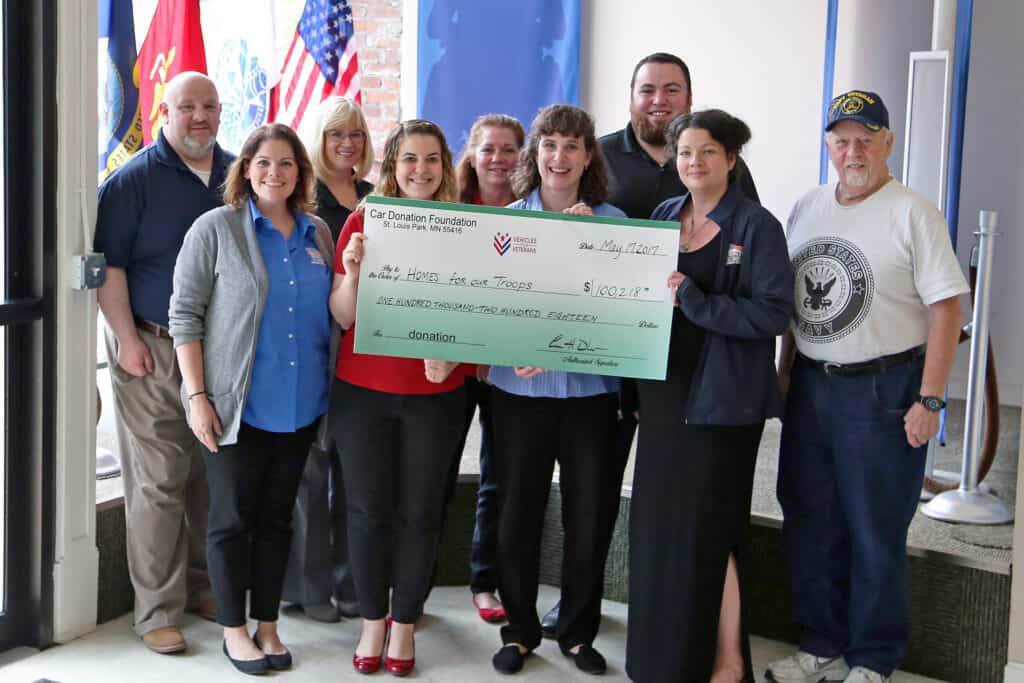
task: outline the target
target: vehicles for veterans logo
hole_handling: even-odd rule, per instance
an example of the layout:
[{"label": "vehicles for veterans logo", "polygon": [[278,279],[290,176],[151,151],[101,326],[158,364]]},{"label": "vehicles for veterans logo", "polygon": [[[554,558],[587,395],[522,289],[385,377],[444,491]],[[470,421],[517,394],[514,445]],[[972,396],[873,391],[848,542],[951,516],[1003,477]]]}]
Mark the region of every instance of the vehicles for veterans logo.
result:
[{"label": "vehicles for veterans logo", "polygon": [[537,238],[528,236],[518,235],[512,235],[508,233],[497,232],[494,236],[492,245],[499,255],[504,256],[510,251],[514,254],[537,254]]},{"label": "vehicles for veterans logo", "polygon": [[792,260],[795,273],[795,304],[798,333],[804,340],[814,343],[825,343],[839,340],[854,331],[863,321],[869,310],[875,287],[874,278],[866,257],[853,243],[834,237],[823,237],[812,240],[801,247]]},{"label": "vehicles for veterans logo", "polygon": [[511,247],[511,239],[508,233],[499,232],[494,235],[493,246],[499,255],[505,255]]}]

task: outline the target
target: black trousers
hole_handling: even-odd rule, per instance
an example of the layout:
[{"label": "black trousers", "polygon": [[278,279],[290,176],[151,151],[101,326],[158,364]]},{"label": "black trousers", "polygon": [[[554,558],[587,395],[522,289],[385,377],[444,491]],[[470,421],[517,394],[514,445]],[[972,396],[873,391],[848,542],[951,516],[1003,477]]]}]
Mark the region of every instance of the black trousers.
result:
[{"label": "black trousers", "polygon": [[242,422],[235,444],[220,446],[217,453],[206,452],[207,477],[210,499],[207,532],[207,564],[217,607],[217,622],[227,628],[245,625],[246,589],[250,590],[250,617],[260,621],[277,621],[291,538],[292,510],[309,449],[315,437],[318,421],[293,433],[275,433],[261,430]]},{"label": "black trousers", "polygon": [[602,571],[605,566],[619,515],[625,471],[638,425],[638,421],[634,414],[634,409],[630,409],[624,406],[619,410],[620,416],[616,423],[613,447],[610,449],[608,466],[604,468],[602,479],[602,490],[600,506],[601,526],[600,551],[599,555]]},{"label": "black trousers", "polygon": [[[446,528],[448,514],[457,482],[461,460],[472,421],[479,405],[481,433],[481,444],[479,458],[480,469],[476,511],[469,563],[470,567],[470,588],[472,593],[493,592],[497,589],[497,544],[498,504],[494,465],[493,429],[491,425],[491,385],[473,378],[467,378],[465,385],[466,393],[465,422],[460,440],[457,444],[446,484],[442,532]],[[431,583],[436,583],[437,565]]]},{"label": "black trousers", "polygon": [[356,603],[355,588],[348,562],[346,506],[341,470],[340,456],[332,443],[328,451],[322,451],[315,446],[311,447],[296,499],[293,520],[293,538],[282,598],[287,602],[308,605],[328,603],[332,597],[341,602]]},{"label": "black trousers", "polygon": [[465,388],[440,394],[406,395],[377,392],[336,380],[331,393],[330,424],[341,455],[348,512],[349,557],[362,617],[378,620],[387,616],[391,589],[390,610],[395,622],[412,624],[420,617],[437,553],[447,476],[464,423]]},{"label": "black trousers", "polygon": [[497,573],[498,499],[495,466],[495,454],[491,402],[492,389],[490,385],[472,378],[466,383],[471,396],[466,432],[473,417],[473,408],[479,406],[479,419],[481,430],[481,444],[479,456],[479,480],[475,521],[470,556],[470,588],[473,593],[494,592],[498,585]]},{"label": "black trousers", "polygon": [[556,634],[562,649],[591,643],[598,633],[603,582],[601,486],[614,442],[617,400],[614,394],[564,399],[523,397],[493,389],[493,421],[498,468],[499,524],[498,550],[499,588],[509,621],[502,629],[503,643],[517,642],[531,649],[541,643],[541,628],[536,606],[543,521],[556,460],[559,464],[564,540],[561,579],[561,609]]}]

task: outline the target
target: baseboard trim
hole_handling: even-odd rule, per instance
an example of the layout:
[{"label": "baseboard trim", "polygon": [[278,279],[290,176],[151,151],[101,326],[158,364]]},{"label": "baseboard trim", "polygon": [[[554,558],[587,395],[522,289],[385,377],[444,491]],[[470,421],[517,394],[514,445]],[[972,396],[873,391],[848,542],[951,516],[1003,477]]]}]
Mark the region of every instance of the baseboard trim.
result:
[{"label": "baseboard trim", "polygon": [[1004,670],[1004,683],[1024,683],[1024,663],[1021,662],[1009,661]]}]

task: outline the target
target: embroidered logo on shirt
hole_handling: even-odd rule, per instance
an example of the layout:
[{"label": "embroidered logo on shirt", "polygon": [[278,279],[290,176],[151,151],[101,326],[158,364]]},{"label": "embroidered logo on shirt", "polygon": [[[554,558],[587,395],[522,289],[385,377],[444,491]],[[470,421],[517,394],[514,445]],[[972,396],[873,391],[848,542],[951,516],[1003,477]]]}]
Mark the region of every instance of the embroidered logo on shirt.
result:
[{"label": "embroidered logo on shirt", "polygon": [[741,262],[743,250],[743,246],[736,244],[730,244],[727,254],[726,266],[735,265],[739,265]]},{"label": "embroidered logo on shirt", "polygon": [[306,250],[310,257],[311,262],[313,265],[317,265],[326,266],[326,263],[321,253],[318,248],[310,247],[306,247]]}]

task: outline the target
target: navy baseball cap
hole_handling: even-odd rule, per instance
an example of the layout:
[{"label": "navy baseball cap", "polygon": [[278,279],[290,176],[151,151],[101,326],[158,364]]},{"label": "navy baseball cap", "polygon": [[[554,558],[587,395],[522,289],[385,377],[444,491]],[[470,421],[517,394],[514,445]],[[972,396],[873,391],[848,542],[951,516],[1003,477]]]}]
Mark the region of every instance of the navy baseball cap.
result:
[{"label": "navy baseball cap", "polygon": [[873,131],[877,131],[881,128],[889,128],[889,115],[887,109],[879,95],[873,92],[853,90],[834,97],[829,107],[825,131],[831,130],[839,122],[845,120],[857,121]]}]

